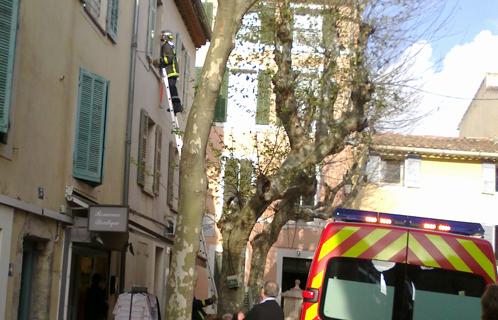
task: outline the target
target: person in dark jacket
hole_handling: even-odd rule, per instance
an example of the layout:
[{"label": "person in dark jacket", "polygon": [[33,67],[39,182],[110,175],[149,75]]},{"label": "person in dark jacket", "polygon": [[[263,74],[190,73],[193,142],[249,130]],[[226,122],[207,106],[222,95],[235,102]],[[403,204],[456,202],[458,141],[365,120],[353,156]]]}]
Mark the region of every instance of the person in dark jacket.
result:
[{"label": "person in dark jacket", "polygon": [[498,285],[494,284],[490,284],[486,289],[481,298],[481,320],[494,320],[498,319]]},{"label": "person in dark jacket", "polygon": [[277,283],[273,281],[266,281],[260,293],[261,297],[261,302],[253,307],[245,316],[245,320],[265,320],[269,319],[274,320],[283,320],[284,318],[283,310],[277,302],[276,299],[279,293],[279,287]]},{"label": "person in dark jacket", "polygon": [[161,31],[161,57],[159,63],[159,67],[165,69],[166,74],[168,79],[168,83],[173,105],[173,110],[175,114],[183,111],[183,107],[181,103],[176,85],[177,80],[179,76],[178,66],[174,42],[173,41],[174,38],[172,33],[168,31]]},{"label": "person in dark jacket", "polygon": [[216,297],[214,294],[211,298],[205,299],[198,299],[194,297],[192,308],[192,320],[205,320],[207,315],[205,311],[204,312],[204,307],[214,304],[216,301]]},{"label": "person in dark jacket", "polygon": [[88,289],[86,295],[85,318],[87,320],[102,320],[107,319],[108,305],[106,299],[105,284],[105,280],[99,273],[94,273],[91,279],[91,285]]}]

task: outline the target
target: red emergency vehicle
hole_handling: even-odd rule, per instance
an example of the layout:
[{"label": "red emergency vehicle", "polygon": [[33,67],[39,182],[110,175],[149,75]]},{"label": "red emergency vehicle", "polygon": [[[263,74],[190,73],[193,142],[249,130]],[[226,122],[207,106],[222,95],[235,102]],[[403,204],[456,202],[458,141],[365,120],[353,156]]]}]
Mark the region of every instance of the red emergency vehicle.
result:
[{"label": "red emergency vehicle", "polygon": [[306,287],[302,294],[304,299],[300,320],[329,320],[333,319],[354,320],[399,319],[415,320],[464,319],[480,319],[480,298],[487,284],[496,282],[496,262],[492,247],[489,242],[483,239],[484,230],[480,224],[400,215],[340,208],[334,212],[334,222],[329,223],[323,231],[311,265]]}]

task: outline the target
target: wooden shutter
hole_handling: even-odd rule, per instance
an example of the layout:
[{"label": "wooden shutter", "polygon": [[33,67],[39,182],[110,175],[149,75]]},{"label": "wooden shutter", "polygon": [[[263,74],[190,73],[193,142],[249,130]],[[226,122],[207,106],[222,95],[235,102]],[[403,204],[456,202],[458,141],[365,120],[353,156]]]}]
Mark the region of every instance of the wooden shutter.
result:
[{"label": "wooden shutter", "polygon": [[420,178],[421,160],[418,158],[409,158],[405,159],[405,172],[404,176],[405,186],[410,187],[420,187]]},{"label": "wooden shutter", "polygon": [[184,62],[183,83],[183,97],[182,101],[184,106],[187,107],[189,106],[189,102],[188,102],[191,84],[190,81],[190,57],[186,50],[185,49],[184,58]]},{"label": "wooden shutter", "polygon": [[258,94],[257,99],[256,120],[256,124],[261,125],[265,125],[269,124],[270,95],[271,90],[270,77],[270,73],[267,71],[260,71],[258,75]]},{"label": "wooden shutter", "polygon": [[95,183],[101,183],[102,179],[102,171],[105,127],[106,119],[108,81],[100,77],[85,70],[81,69],[79,82],[78,105],[74,158],[73,173],[74,177]]},{"label": "wooden shutter", "polygon": [[147,145],[149,121],[148,113],[142,109],[140,114],[139,145],[138,151],[137,172],[137,183],[144,188],[145,184],[145,180],[147,157]]},{"label": "wooden shutter", "polygon": [[213,16],[213,3],[209,2],[204,2],[203,4],[206,15],[208,21],[207,21],[209,26],[211,27],[212,26]]},{"label": "wooden shutter", "polygon": [[153,55],[154,43],[154,39],[156,24],[156,15],[157,7],[156,9],[157,4],[156,1],[158,0],[149,0],[148,21],[147,42],[147,54],[150,58],[154,58]]},{"label": "wooden shutter", "polygon": [[167,189],[167,202],[169,206],[173,206],[174,194],[174,186],[176,167],[177,167],[176,160],[176,147],[174,142],[170,142],[169,144],[168,153],[168,166]]},{"label": "wooden shutter", "polygon": [[107,32],[110,37],[115,41],[116,41],[118,26],[118,20],[119,4],[119,0],[108,0],[107,18],[106,29]]},{"label": "wooden shutter", "polygon": [[18,0],[0,0],[0,84],[0,133],[8,133],[10,102],[12,83],[12,79],[15,48],[16,32],[18,12]]},{"label": "wooden shutter", "polygon": [[267,44],[273,42],[273,31],[275,27],[275,8],[270,5],[263,5],[259,13],[260,21],[261,25],[260,30],[260,39],[261,43],[265,43]]},{"label": "wooden shutter", "polygon": [[161,161],[162,139],[162,128],[158,125],[156,126],[155,147],[154,169],[154,174],[153,191],[155,195],[159,194],[160,187],[161,169]]},{"label": "wooden shutter", "polygon": [[494,194],[496,190],[496,168],[494,163],[482,163],[482,191],[483,193]]},{"label": "wooden shutter", "polygon": [[219,95],[216,104],[215,108],[214,121],[217,122],[226,122],[227,116],[228,89],[229,83],[229,69],[226,69],[222,82]]}]

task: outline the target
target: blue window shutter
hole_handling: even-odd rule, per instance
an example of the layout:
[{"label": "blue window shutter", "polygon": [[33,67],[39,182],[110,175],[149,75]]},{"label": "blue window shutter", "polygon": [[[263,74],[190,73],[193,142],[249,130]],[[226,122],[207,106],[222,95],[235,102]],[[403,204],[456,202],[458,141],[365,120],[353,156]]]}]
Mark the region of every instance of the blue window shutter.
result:
[{"label": "blue window shutter", "polygon": [[156,12],[157,0],[149,0],[148,22],[147,39],[147,49],[146,47],[147,54],[150,58],[154,58],[153,57],[154,42],[156,30],[155,32],[156,24]]},{"label": "blue window shutter", "polygon": [[99,76],[82,69],[80,69],[76,131],[73,166],[73,177],[97,184],[102,183],[104,144],[107,104],[108,81]]},{"label": "blue window shutter", "polygon": [[115,41],[116,41],[118,26],[119,1],[120,0],[109,0],[108,2],[107,17],[106,30],[109,36]]},{"label": "blue window shutter", "polygon": [[0,0],[0,82],[0,133],[7,133],[9,124],[9,118],[10,102],[12,83],[16,33],[18,10],[18,0]]},{"label": "blue window shutter", "polygon": [[270,75],[268,71],[260,71],[258,75],[258,94],[257,99],[256,120],[256,124],[261,125],[269,125],[269,120],[270,100],[271,86]]},{"label": "blue window shutter", "polygon": [[223,77],[221,86],[218,98],[216,102],[214,118],[215,123],[216,122],[226,122],[227,118],[227,103],[228,97],[229,75],[229,69],[227,68]]}]

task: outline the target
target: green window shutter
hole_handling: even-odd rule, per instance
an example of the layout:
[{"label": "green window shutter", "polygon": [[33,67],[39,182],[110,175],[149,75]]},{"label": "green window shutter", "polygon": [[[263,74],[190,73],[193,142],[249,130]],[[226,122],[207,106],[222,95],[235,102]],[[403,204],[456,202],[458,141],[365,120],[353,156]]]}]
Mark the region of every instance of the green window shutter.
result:
[{"label": "green window shutter", "polygon": [[154,40],[155,34],[156,22],[157,0],[149,0],[148,20],[147,41],[147,45],[146,49],[148,57],[153,58]]},{"label": "green window shutter", "polygon": [[261,125],[269,125],[270,98],[271,86],[271,80],[269,71],[260,71],[258,75],[258,94],[257,99],[256,120],[256,124]]},{"label": "green window shutter", "polygon": [[202,67],[195,67],[195,94],[197,94],[197,92],[200,82],[201,75],[202,71]]},{"label": "green window shutter", "polygon": [[260,39],[261,43],[269,44],[269,43],[273,42],[273,31],[275,27],[275,18],[274,16],[275,12],[275,8],[270,5],[266,5],[260,9],[259,16],[261,25],[260,30]]},{"label": "green window shutter", "polygon": [[212,26],[213,16],[213,3],[209,2],[204,2],[203,4],[206,15],[208,22],[208,23],[210,27]]},{"label": "green window shutter", "polygon": [[168,157],[168,166],[167,189],[167,202],[169,206],[173,207],[174,193],[174,183],[175,179],[174,179],[177,166],[176,159],[176,147],[174,142],[170,142],[169,144]]},{"label": "green window shutter", "polygon": [[104,146],[104,140],[106,119],[107,103],[108,81],[99,76],[80,68],[78,104],[75,145],[73,168],[73,176],[77,178],[98,184],[102,183],[102,174]]},{"label": "green window shutter", "polygon": [[217,100],[216,103],[215,109],[214,120],[216,122],[226,122],[227,116],[228,89],[229,83],[229,69],[226,69],[222,82],[219,95]]},{"label": "green window shutter", "polygon": [[252,189],[253,167],[252,163],[250,160],[246,159],[241,159],[240,162],[239,184],[239,192],[245,197],[247,197],[250,193]]},{"label": "green window shutter", "polygon": [[149,120],[148,113],[142,109],[140,113],[140,117],[139,140],[138,156],[137,167],[137,184],[143,187],[145,186],[146,163],[147,153],[147,142],[148,136]]},{"label": "green window shutter", "polygon": [[154,174],[153,191],[155,195],[159,194],[160,187],[161,167],[161,159],[162,137],[162,131],[161,127],[157,125],[156,127],[155,146],[154,170]]},{"label": "green window shutter", "polygon": [[188,99],[191,85],[190,80],[190,57],[186,50],[184,56],[184,60],[185,66],[184,64],[183,81],[183,97],[182,101],[184,106],[189,106]]},{"label": "green window shutter", "polygon": [[116,41],[118,26],[118,20],[119,4],[119,0],[108,0],[108,2],[106,30],[109,36],[115,41]]},{"label": "green window shutter", "polygon": [[11,94],[14,59],[16,32],[18,13],[18,0],[0,0],[0,133],[7,133],[9,124],[9,120],[10,100]]}]

